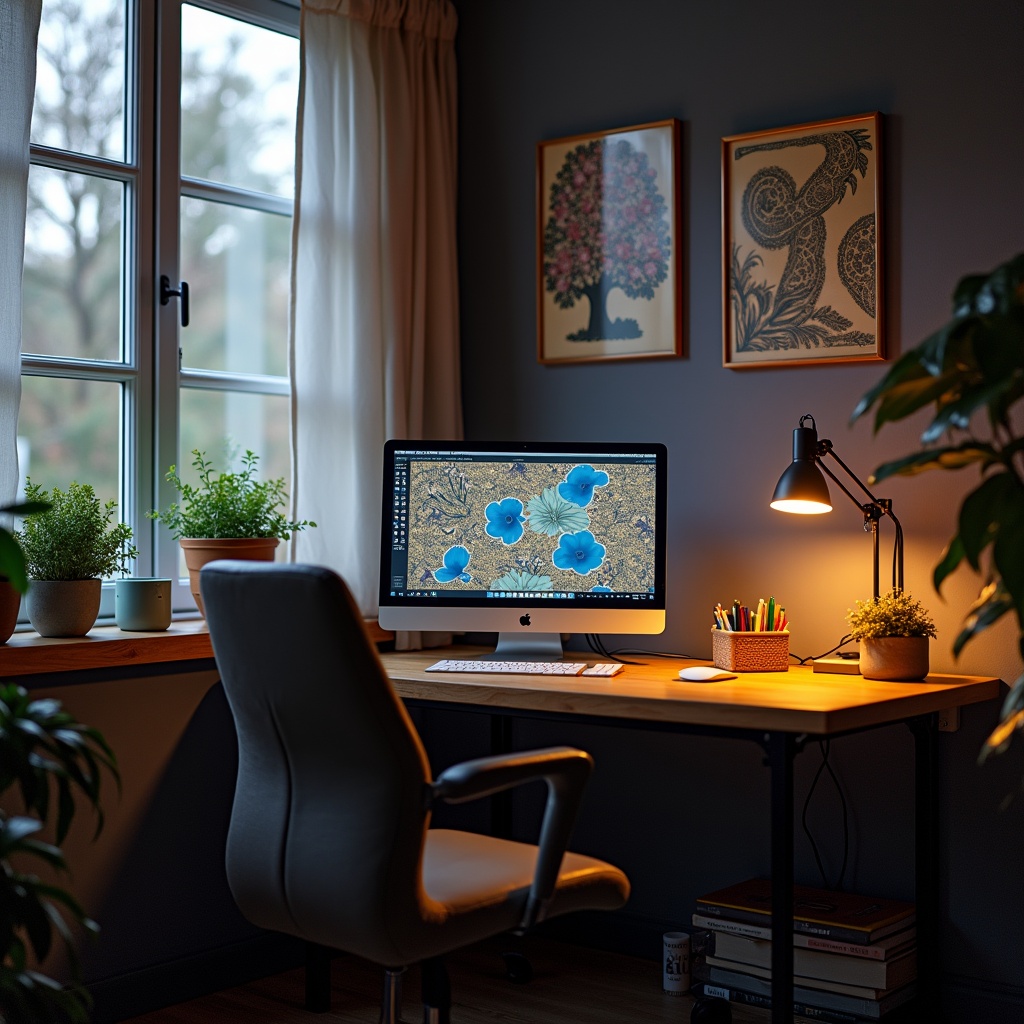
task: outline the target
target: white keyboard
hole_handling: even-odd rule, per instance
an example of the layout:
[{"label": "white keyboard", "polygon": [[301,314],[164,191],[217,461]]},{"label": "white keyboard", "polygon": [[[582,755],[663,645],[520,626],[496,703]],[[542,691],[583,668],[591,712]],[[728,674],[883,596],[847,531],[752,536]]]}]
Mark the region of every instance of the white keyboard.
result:
[{"label": "white keyboard", "polygon": [[599,663],[589,667],[586,663],[565,662],[501,661],[477,659],[443,659],[428,667],[427,672],[452,672],[522,674],[568,676],[584,675],[593,676],[613,676],[623,669],[623,665],[618,663]]}]

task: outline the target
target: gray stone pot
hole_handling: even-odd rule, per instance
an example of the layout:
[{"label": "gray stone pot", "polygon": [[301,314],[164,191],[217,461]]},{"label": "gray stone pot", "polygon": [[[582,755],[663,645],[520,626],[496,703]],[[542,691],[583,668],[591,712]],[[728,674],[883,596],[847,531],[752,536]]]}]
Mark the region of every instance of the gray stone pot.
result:
[{"label": "gray stone pot", "polygon": [[42,637],[70,637],[86,635],[95,623],[99,613],[102,583],[100,579],[65,581],[31,580],[27,595],[27,611],[30,623]]}]

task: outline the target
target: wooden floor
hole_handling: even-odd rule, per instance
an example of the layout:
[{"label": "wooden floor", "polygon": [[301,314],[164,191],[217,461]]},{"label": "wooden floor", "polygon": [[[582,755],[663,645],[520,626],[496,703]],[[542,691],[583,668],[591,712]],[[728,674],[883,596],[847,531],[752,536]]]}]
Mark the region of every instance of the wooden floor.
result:
[{"label": "wooden floor", "polygon": [[[659,963],[533,938],[519,948],[529,957],[534,973],[533,981],[521,985],[507,980],[500,954],[509,944],[484,943],[447,958],[453,993],[452,1024],[689,1024],[691,999],[663,994]],[[304,971],[296,970],[135,1018],[130,1024],[322,1024],[378,1024],[382,972],[365,962],[339,956],[332,965],[332,1008],[327,1014],[311,1015],[303,1009]],[[405,976],[403,1018],[412,1024],[422,1021],[417,971],[413,969]],[[768,1021],[768,1013],[733,1006],[733,1021],[739,1024]]]}]

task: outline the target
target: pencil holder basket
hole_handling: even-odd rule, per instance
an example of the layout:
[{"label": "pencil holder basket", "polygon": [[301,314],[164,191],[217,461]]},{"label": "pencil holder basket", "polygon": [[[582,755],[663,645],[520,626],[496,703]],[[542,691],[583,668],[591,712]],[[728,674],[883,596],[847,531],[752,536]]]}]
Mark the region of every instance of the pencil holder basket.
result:
[{"label": "pencil holder basket", "polygon": [[789,631],[747,632],[734,632],[718,629],[712,629],[713,662],[717,668],[735,672],[762,672],[789,671]]}]

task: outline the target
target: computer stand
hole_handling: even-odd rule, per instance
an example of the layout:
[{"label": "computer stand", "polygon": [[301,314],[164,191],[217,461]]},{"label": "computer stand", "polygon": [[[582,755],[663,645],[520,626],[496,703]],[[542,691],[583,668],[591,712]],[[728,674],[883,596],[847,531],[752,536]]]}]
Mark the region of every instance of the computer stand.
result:
[{"label": "computer stand", "polygon": [[563,653],[560,633],[538,633],[500,632],[498,636],[497,646],[493,653],[482,655],[482,660],[550,662],[557,662],[563,660]]}]

